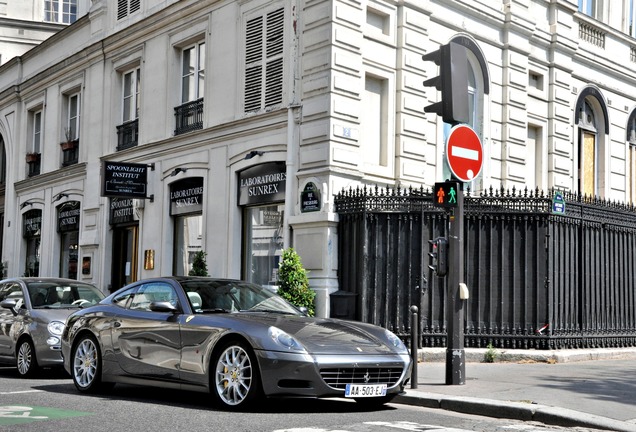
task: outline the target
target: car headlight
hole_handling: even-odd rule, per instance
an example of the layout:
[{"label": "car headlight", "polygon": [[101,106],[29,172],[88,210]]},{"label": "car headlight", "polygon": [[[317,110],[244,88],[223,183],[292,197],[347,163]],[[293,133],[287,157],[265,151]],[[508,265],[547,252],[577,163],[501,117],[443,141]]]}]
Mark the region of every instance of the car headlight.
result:
[{"label": "car headlight", "polygon": [[400,338],[390,331],[385,329],[385,334],[391,346],[395,347],[398,351],[407,351],[407,349],[405,345],[401,340]]},{"label": "car headlight", "polygon": [[57,336],[61,336],[64,330],[65,323],[58,321],[52,321],[48,324],[47,328],[49,332],[53,335]]},{"label": "car headlight", "polygon": [[295,338],[284,331],[276,327],[269,327],[268,331],[269,335],[274,342],[289,350],[300,351],[305,351],[304,347],[298,342]]}]

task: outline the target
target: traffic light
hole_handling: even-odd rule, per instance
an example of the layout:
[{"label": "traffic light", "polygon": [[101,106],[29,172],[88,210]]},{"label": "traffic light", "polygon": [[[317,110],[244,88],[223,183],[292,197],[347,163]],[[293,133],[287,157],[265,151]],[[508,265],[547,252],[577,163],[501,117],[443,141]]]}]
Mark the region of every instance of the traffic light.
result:
[{"label": "traffic light", "polygon": [[434,206],[439,207],[451,208],[458,206],[457,197],[458,191],[460,186],[458,181],[452,181],[440,182],[436,182],[434,188],[433,192],[433,196]]},{"label": "traffic light", "polygon": [[443,277],[447,275],[448,271],[448,240],[442,236],[428,241],[431,246],[430,252],[428,253],[430,260],[429,268],[439,277]]},{"label": "traffic light", "polygon": [[441,100],[424,108],[424,112],[432,112],[442,116],[443,121],[450,124],[465,123],[469,122],[468,97],[468,76],[467,72],[468,64],[465,47],[452,41],[447,44],[441,46],[439,50],[423,55],[422,60],[427,61],[434,61],[439,67],[439,76],[424,81],[423,86],[433,86],[441,92]]}]

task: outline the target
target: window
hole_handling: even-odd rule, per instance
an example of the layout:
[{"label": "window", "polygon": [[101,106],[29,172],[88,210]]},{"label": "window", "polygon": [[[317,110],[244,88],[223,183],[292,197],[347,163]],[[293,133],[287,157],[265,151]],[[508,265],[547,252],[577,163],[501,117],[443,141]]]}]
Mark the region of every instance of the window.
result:
[{"label": "window", "polygon": [[123,75],[123,123],[130,121],[135,120],[139,117],[139,107],[140,97],[139,93],[140,83],[140,71],[138,67],[132,71],[128,72]]},{"label": "window", "polygon": [[177,295],[173,287],[165,283],[152,283],[150,284],[146,284],[140,287],[135,294],[130,305],[130,309],[150,311],[150,303],[155,302],[167,302],[176,307],[178,303],[177,299],[178,299]]},{"label": "window", "polygon": [[366,77],[362,103],[361,128],[362,130],[360,143],[365,165],[386,167],[388,163],[387,122],[387,80],[368,75]]},{"label": "window", "polygon": [[79,93],[75,93],[66,97],[67,101],[67,120],[65,130],[65,135],[66,141],[74,141],[79,139],[80,106],[80,97]]},{"label": "window", "polygon": [[632,205],[636,204],[636,111],[633,111],[629,119],[627,126],[627,150],[626,163],[627,167],[626,174],[628,175],[626,197],[627,195],[627,202],[630,202]]},{"label": "window", "polygon": [[44,20],[47,22],[70,24],[76,21],[77,17],[77,0],[44,0]]},{"label": "window", "polygon": [[41,144],[42,112],[43,111],[39,110],[31,113],[31,130],[32,130],[30,147],[28,152],[36,153],[40,153]]},{"label": "window", "polygon": [[579,124],[580,129],[579,150],[579,161],[578,165],[579,177],[579,192],[588,196],[595,196],[597,191],[597,161],[598,157],[597,134],[596,121],[594,112],[589,102],[585,101],[584,106],[580,113]]},{"label": "window", "polygon": [[182,86],[182,103],[196,100],[203,97],[205,70],[205,43],[201,42],[191,47],[187,48],[182,51],[182,72],[181,76]]},{"label": "window", "polygon": [[140,10],[141,0],[118,0],[117,5],[117,20],[122,19]]},{"label": "window", "polygon": [[181,106],[175,108],[176,125],[175,132],[176,135],[203,128],[203,103],[205,72],[205,43],[201,42],[183,49],[181,53]]},{"label": "window", "polygon": [[117,126],[118,142],[117,150],[121,150],[133,147],[138,144],[138,122],[140,102],[140,69],[136,68],[124,73],[122,77],[122,124]]},{"label": "window", "polygon": [[541,190],[546,188],[546,183],[547,173],[544,169],[546,163],[543,146],[542,133],[542,129],[540,126],[528,125],[528,135],[526,153],[526,180],[525,184],[528,189],[533,190],[538,187]]},{"label": "window", "polygon": [[603,11],[604,7],[604,0],[578,0],[578,10],[583,13],[602,22],[604,17]]},{"label": "window", "polygon": [[244,111],[249,112],[273,106],[282,103],[283,91],[283,59],[284,37],[284,9],[282,8],[264,15],[248,20],[246,24],[245,79]]}]

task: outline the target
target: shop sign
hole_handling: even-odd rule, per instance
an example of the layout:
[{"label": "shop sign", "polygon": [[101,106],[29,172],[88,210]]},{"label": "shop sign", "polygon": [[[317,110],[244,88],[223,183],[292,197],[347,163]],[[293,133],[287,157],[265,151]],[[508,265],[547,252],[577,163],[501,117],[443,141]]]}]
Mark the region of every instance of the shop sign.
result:
[{"label": "shop sign", "polygon": [[24,214],[23,221],[23,236],[28,238],[41,235],[42,214],[42,210],[30,210]]},{"label": "shop sign", "polygon": [[146,164],[140,164],[104,161],[102,171],[103,175],[102,196],[109,197],[124,197],[139,198],[143,199],[147,198],[147,173],[150,166]]},{"label": "shop sign", "polygon": [[249,205],[280,202],[285,200],[286,176],[286,168],[285,163],[279,162],[272,162],[258,165],[239,172],[239,205]]},{"label": "shop sign", "polygon": [[79,231],[80,213],[80,205],[79,201],[68,201],[58,207],[58,232],[62,232]]},{"label": "shop sign", "polygon": [[170,185],[170,191],[171,215],[178,215],[195,213],[199,213],[203,211],[203,177],[194,177],[192,178],[188,178],[175,182]]},{"label": "shop sign", "polygon": [[309,212],[320,211],[321,205],[321,195],[319,190],[316,185],[312,182],[308,182],[305,186],[304,190],[301,193],[301,200],[300,204],[302,213]]},{"label": "shop sign", "polygon": [[128,223],[134,222],[136,220],[134,209],[134,198],[110,198],[110,224],[112,225]]}]

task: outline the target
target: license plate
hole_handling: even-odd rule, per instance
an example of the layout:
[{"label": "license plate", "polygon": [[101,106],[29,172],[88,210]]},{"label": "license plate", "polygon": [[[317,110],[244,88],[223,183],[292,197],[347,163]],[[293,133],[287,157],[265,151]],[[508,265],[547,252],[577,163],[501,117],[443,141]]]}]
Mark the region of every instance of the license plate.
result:
[{"label": "license plate", "polygon": [[386,396],[387,386],[386,384],[361,385],[363,384],[347,384],[345,391],[345,397],[353,397],[357,398],[366,397],[377,397]]}]

